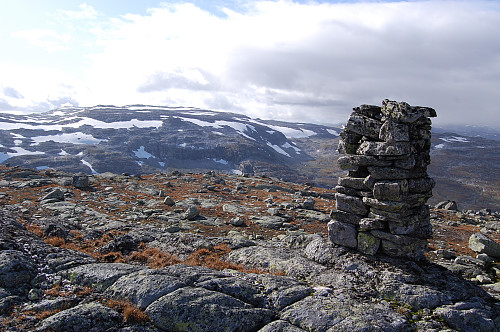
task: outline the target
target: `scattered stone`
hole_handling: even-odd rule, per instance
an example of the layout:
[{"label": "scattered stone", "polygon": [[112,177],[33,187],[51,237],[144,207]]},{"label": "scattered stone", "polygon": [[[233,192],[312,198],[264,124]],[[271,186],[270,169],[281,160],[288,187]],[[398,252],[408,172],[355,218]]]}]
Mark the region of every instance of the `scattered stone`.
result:
[{"label": "scattered stone", "polygon": [[[5,330],[62,331],[142,331],[179,330],[292,331],[443,331],[450,329],[469,331],[497,331],[500,320],[496,303],[500,298],[500,285],[492,283],[500,276],[495,257],[480,252],[476,257],[460,256],[443,249],[428,256],[434,262],[409,260],[425,251],[429,210],[419,205],[434,183],[429,178],[375,179],[369,173],[368,166],[402,168],[405,160],[374,156],[348,155],[352,159],[362,159],[367,165],[353,167],[342,184],[363,189],[346,188],[344,203],[361,200],[366,211],[363,215],[336,209],[332,211],[329,237],[322,234],[329,218],[324,209],[334,197],[325,195],[321,191],[283,190],[288,185],[276,179],[267,179],[266,189],[277,190],[271,197],[254,189],[259,178],[224,177],[231,188],[238,180],[253,195],[239,196],[218,191],[198,196],[180,183],[184,178],[176,178],[174,189],[168,191],[173,197],[180,198],[178,208],[167,208],[158,201],[158,188],[148,176],[141,180],[114,175],[114,179],[95,176],[102,183],[85,192],[70,188],[71,181],[63,189],[66,200],[43,205],[35,198],[17,205],[18,197],[28,197],[29,192],[18,194],[17,190],[32,190],[32,198],[41,192],[18,181],[17,188],[6,183],[7,201],[0,214],[0,313]],[[434,211],[433,224],[438,235],[449,216],[458,224],[452,230],[459,233],[465,224],[478,228],[500,216],[488,211],[450,212]],[[146,310],[151,322],[125,321],[126,313],[110,300],[131,302],[127,310]],[[98,259],[84,253],[50,245],[28,230],[33,230],[48,242],[54,241],[67,242],[62,246],[85,244]],[[214,264],[224,270],[180,264],[154,269],[147,267],[152,261],[159,266],[169,264],[171,254],[190,264]],[[180,219],[191,205],[204,210],[204,216],[194,222]],[[361,108],[365,117],[373,116],[383,124],[385,120],[376,108]],[[205,184],[195,175],[184,177],[196,190]],[[405,133],[394,135],[386,128],[385,138],[397,143]],[[51,185],[61,185],[63,177],[51,172]],[[126,188],[142,193],[140,200],[122,192]],[[303,205],[307,197],[315,197],[314,211]],[[333,243],[331,239],[337,237],[358,253]],[[239,225],[244,220],[251,220],[247,228],[232,228],[228,224]],[[266,214],[265,203],[272,204],[277,213]],[[161,186],[170,175],[160,174],[156,176]],[[402,202],[408,206],[394,212],[393,207]],[[239,267],[249,270],[255,268],[257,273],[238,272]],[[220,257],[211,262],[212,252]],[[130,258],[130,264],[116,263]],[[381,253],[402,257],[383,257]],[[411,141],[418,134],[410,132]],[[410,128],[414,124],[403,122]],[[446,248],[437,242],[436,247]]]},{"label": "scattered stone", "polygon": [[244,226],[245,226],[245,223],[243,219],[239,217],[235,217],[230,220],[230,224],[237,227]]},{"label": "scattered stone", "polygon": [[175,205],[175,201],[169,196],[165,197],[165,198],[163,202],[165,204],[168,206],[173,206]]},{"label": "scattered stone", "polygon": [[49,203],[61,201],[64,201],[65,197],[64,198],[64,193],[60,188],[56,188],[44,196],[41,200],[44,203]]},{"label": "scattered stone", "polygon": [[456,254],[453,252],[449,250],[443,249],[437,249],[436,252],[437,256],[444,259],[454,259],[456,258]]},{"label": "scattered stone", "polygon": [[195,206],[190,206],[185,212],[183,216],[183,219],[186,219],[190,221],[194,221],[195,220],[199,217],[200,213],[199,209]]},{"label": "scattered stone", "polygon": [[73,178],[73,182],[72,182],[74,187],[80,189],[84,190],[90,188],[90,184],[89,177],[85,174],[81,173],[83,174],[74,175]]}]

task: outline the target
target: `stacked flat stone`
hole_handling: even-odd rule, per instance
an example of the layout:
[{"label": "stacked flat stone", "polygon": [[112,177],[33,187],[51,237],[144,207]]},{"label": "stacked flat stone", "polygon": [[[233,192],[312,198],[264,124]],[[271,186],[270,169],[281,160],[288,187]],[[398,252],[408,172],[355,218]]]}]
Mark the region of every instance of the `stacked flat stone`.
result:
[{"label": "stacked flat stone", "polygon": [[392,256],[405,257],[417,260],[422,258],[427,249],[427,240],[432,232],[427,201],[432,195],[432,189],[436,183],[427,175],[427,167],[430,162],[431,132],[431,118],[436,116],[435,110],[429,107],[411,106],[407,103],[384,100],[381,106],[363,105],[354,109],[341,135],[339,150],[342,155],[338,161],[341,168],[349,171],[348,176],[339,178],[336,197],[337,206],[331,213],[332,221],[328,224],[329,236],[332,242],[347,247],[354,248],[363,253],[373,255],[379,252]]}]

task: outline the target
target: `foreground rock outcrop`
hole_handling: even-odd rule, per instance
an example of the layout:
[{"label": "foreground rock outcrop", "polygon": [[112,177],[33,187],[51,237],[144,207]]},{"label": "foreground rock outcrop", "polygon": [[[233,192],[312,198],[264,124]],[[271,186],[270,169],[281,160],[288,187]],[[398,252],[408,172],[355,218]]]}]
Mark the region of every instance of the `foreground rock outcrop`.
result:
[{"label": "foreground rock outcrop", "polygon": [[[471,234],[481,231],[494,241],[498,241],[498,233],[493,226],[500,219],[493,213],[482,216],[434,209],[431,216],[437,236],[429,241],[434,250],[428,260],[416,262],[376,255],[368,256],[332,244],[327,237],[328,213],[335,200],[332,191],[283,182],[274,179],[208,174],[159,174],[142,178],[111,174],[88,177],[88,184],[83,188],[74,184],[72,175],[53,171],[34,171],[16,168],[0,168],[1,203],[0,222],[0,310],[3,331],[301,331],[497,331],[500,326],[500,311],[493,279],[488,285],[478,281],[478,275],[490,275],[494,280],[495,258],[479,267],[472,252],[441,241],[451,230],[463,235],[467,242]],[[194,206],[200,214],[189,219],[184,216]],[[174,205],[164,203],[167,196],[174,200]]]}]

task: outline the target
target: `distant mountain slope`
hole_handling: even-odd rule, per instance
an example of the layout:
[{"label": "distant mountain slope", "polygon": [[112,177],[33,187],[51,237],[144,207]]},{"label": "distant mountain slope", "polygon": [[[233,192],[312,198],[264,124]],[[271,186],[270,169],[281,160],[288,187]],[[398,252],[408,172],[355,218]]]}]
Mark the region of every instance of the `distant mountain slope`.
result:
[{"label": "distant mountain slope", "polygon": [[139,105],[123,106],[100,106],[85,108],[64,108],[45,113],[22,116],[2,114],[0,120],[0,162],[41,169],[51,167],[73,172],[100,173],[107,172],[139,174],[156,172],[168,169],[211,169],[230,172],[261,173],[278,173],[285,178],[297,178],[296,171],[289,167],[314,159],[293,143],[293,138],[317,137],[332,138],[338,136],[338,128],[308,124],[296,124],[254,119],[238,114],[211,111],[193,108],[182,108]]},{"label": "distant mountain slope", "polygon": [[446,199],[451,199],[459,202],[459,208],[463,209],[470,208],[475,209],[487,207],[500,210],[500,141],[476,137],[462,136],[452,133],[433,133],[433,144],[431,152],[431,163],[428,174],[436,180],[437,184],[433,191],[434,196],[431,202],[435,202]]}]

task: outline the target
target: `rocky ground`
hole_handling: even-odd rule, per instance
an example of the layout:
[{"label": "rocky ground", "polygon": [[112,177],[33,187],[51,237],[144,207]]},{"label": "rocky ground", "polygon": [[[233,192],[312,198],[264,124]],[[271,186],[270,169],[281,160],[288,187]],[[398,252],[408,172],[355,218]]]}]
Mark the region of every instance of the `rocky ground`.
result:
[{"label": "rocky ground", "polygon": [[0,301],[1,329],[7,331],[382,331],[498,331],[500,327],[500,244],[500,215],[487,210],[475,211],[454,211],[451,203],[432,210],[433,235],[426,261],[415,262],[380,256],[364,256],[331,244],[326,237],[330,210],[335,207],[334,191],[284,182],[270,178],[258,178],[232,175],[171,173],[137,177],[107,173],[80,177],[52,170],[34,171],[28,169],[0,167]]}]

